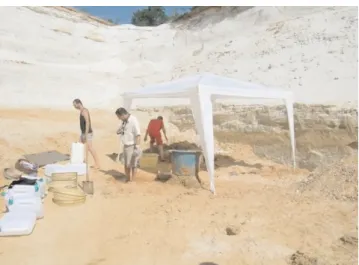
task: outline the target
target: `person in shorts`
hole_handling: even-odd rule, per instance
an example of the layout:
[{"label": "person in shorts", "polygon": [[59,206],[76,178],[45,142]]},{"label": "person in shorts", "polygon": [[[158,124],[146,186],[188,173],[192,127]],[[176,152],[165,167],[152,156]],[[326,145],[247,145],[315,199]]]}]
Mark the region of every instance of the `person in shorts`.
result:
[{"label": "person in shorts", "polygon": [[93,137],[93,131],[91,121],[90,114],[87,108],[84,107],[80,99],[77,99],[73,100],[73,107],[80,111],[80,115],[79,117],[81,134],[80,137],[80,142],[86,145],[88,149],[94,160],[96,169],[99,169],[99,164],[97,154],[94,148],[93,147],[92,141]]},{"label": "person in shorts", "polygon": [[118,108],[115,113],[118,118],[123,122],[117,132],[120,135],[123,146],[124,169],[127,177],[128,181],[132,181],[135,179],[139,162],[142,152],[140,148],[140,128],[139,123],[136,117],[127,112],[127,110],[123,108]]},{"label": "person in shorts", "polygon": [[149,122],[146,133],[143,141],[147,141],[148,136],[150,136],[150,148],[152,152],[154,145],[154,143],[156,143],[159,153],[161,161],[164,161],[164,155],[163,142],[161,134],[161,130],[162,131],[166,140],[168,141],[163,121],[163,117],[158,115],[157,119],[153,119]]}]

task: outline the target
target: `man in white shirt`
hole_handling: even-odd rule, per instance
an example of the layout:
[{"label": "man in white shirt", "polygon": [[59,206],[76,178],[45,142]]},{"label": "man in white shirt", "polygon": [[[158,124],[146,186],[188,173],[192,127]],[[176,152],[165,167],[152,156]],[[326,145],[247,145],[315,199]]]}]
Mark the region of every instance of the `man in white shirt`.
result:
[{"label": "man in white shirt", "polygon": [[118,118],[122,121],[122,126],[118,129],[117,134],[121,135],[121,140],[123,144],[123,148],[124,162],[125,173],[129,181],[133,181],[136,175],[139,159],[141,155],[141,151],[139,146],[141,137],[140,136],[140,128],[139,123],[136,117],[127,112],[127,110],[123,108],[119,108],[115,112]]}]

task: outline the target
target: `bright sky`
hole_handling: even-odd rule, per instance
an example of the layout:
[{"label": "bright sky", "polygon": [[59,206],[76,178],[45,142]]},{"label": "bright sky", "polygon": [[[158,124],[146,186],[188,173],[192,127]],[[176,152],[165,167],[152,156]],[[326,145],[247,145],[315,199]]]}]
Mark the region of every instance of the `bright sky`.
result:
[{"label": "bright sky", "polygon": [[[122,6],[124,7],[116,6],[78,6],[74,7],[98,17],[105,19],[110,19],[115,22],[122,24],[127,24],[131,23],[131,19],[133,12],[134,12],[140,9],[146,8],[146,6]],[[178,13],[182,13],[187,11],[192,7],[188,6],[164,6],[166,11],[167,15],[171,15],[177,10]]]}]

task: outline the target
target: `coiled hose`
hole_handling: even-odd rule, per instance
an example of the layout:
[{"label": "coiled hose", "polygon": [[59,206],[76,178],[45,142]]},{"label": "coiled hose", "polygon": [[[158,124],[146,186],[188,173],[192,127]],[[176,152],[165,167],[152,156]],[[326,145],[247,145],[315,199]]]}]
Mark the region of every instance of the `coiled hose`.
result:
[{"label": "coiled hose", "polygon": [[74,173],[54,173],[51,175],[50,182],[48,185],[49,191],[51,192],[54,190],[52,189],[60,188],[64,188],[73,189],[77,188],[77,179],[78,177],[76,172],[72,172]]},{"label": "coiled hose", "polygon": [[52,200],[55,204],[63,206],[71,205],[75,205],[84,203],[86,200],[86,194],[81,190],[77,188],[78,189],[68,188],[55,188],[51,191],[53,191],[53,198]]},{"label": "coiled hose", "polygon": [[62,206],[75,205],[84,203],[86,199],[86,194],[82,190],[78,188],[77,181],[77,173],[53,173],[51,177],[51,181],[49,184],[49,191],[53,192],[53,197],[52,201],[56,204]]}]

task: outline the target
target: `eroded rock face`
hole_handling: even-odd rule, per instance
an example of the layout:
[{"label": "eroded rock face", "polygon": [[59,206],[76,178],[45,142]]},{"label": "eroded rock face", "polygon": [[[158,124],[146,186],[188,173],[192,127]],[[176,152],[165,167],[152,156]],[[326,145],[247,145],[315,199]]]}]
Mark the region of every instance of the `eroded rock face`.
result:
[{"label": "eroded rock face", "polygon": [[[294,108],[297,163],[299,167],[313,170],[319,165],[325,163],[330,163],[356,152],[357,146],[358,114],[357,109],[353,108],[340,108],[335,106],[323,105],[313,105],[295,104]],[[222,142],[250,144],[253,148],[255,153],[261,157],[265,157],[280,163],[287,164],[291,164],[291,154],[287,113],[285,106],[272,106],[256,105],[252,106],[234,105],[226,105],[218,104],[214,106],[213,115],[214,132],[217,141]],[[195,128],[194,122],[190,108],[186,107],[169,108],[171,114],[169,118],[169,122],[176,126],[180,131],[184,131]]]},{"label": "eroded rock face", "polygon": [[[288,130],[287,112],[285,106],[277,106],[271,107],[260,105],[250,106],[228,105],[216,105],[214,109],[214,115],[213,120],[215,130],[250,132],[279,132]],[[311,129],[326,129],[330,130],[335,129],[342,129],[355,134],[357,129],[358,117],[357,109],[351,108],[345,109],[332,106],[295,104],[294,109],[296,131]],[[190,108],[172,108],[174,114],[171,118],[171,122],[181,129],[186,129],[194,124]]]}]

